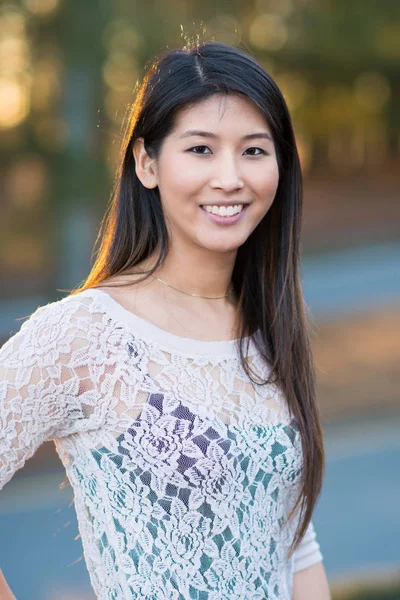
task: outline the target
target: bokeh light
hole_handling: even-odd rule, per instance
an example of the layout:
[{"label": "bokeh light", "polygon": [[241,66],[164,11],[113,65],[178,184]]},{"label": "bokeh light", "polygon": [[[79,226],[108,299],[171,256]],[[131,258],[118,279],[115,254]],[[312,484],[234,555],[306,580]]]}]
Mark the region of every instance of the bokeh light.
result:
[{"label": "bokeh light", "polygon": [[57,10],[60,4],[59,0],[23,0],[25,7],[32,13],[39,16],[45,16],[49,15]]},{"label": "bokeh light", "polygon": [[293,10],[293,0],[256,0],[255,7],[257,12],[261,13],[265,13],[279,15],[285,17],[291,14]]},{"label": "bokeh light", "polygon": [[249,28],[249,39],[252,45],[257,48],[265,50],[276,51],[282,48],[288,39],[288,29],[282,18],[279,16],[268,14],[262,14],[255,17]]},{"label": "bokeh light", "polygon": [[30,50],[26,34],[26,23],[22,14],[13,7],[7,5],[0,11],[0,129],[4,129],[16,127],[24,121],[29,113],[30,107],[30,89],[31,85],[30,66]]},{"label": "bokeh light", "polygon": [[34,209],[39,207],[43,202],[45,196],[48,191],[49,177],[48,167],[42,158],[38,155],[28,155],[15,162],[7,172],[5,180],[5,191],[14,208],[21,210]]},{"label": "bokeh light", "polygon": [[8,128],[17,126],[26,118],[29,112],[30,105],[29,100],[28,89],[16,78],[10,78],[2,77],[0,80],[0,128]]},{"label": "bokeh light", "polygon": [[61,80],[63,72],[61,60],[56,49],[53,45],[46,46],[46,53],[36,61],[33,67],[33,76],[31,94],[32,109],[39,111],[45,111],[50,109],[60,98],[62,91],[62,84]]},{"label": "bokeh light", "polygon": [[284,95],[290,111],[295,113],[296,109],[306,101],[312,92],[312,86],[307,80],[305,76],[298,72],[286,72],[277,74],[276,79]]},{"label": "bokeh light", "polygon": [[386,23],[379,26],[375,32],[374,41],[375,48],[379,56],[387,59],[396,60],[400,59],[400,22],[394,22],[392,23]]},{"label": "bokeh light", "polygon": [[389,82],[383,74],[371,71],[362,73],[356,78],[354,86],[355,88],[355,97],[360,106],[367,111],[373,113],[381,111],[391,96],[391,91]]},{"label": "bokeh light", "polygon": [[4,34],[0,40],[0,62],[2,75],[12,74],[16,72],[22,72],[30,67],[30,62],[29,47],[27,41],[21,37],[11,36],[4,36]]},{"label": "bokeh light", "polygon": [[138,50],[143,41],[135,28],[129,23],[122,19],[114,19],[106,27],[102,37],[104,45],[109,52],[120,51],[132,54]]},{"label": "bokeh light", "polygon": [[130,56],[126,53],[119,51],[113,51],[109,56],[103,67],[103,77],[106,84],[112,89],[118,92],[122,92],[131,91],[139,75],[138,67],[133,57]]}]

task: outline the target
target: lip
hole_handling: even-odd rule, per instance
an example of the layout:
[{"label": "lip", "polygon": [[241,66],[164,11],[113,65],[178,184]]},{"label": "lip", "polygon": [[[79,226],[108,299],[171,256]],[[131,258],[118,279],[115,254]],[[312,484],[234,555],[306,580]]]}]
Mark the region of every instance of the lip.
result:
[{"label": "lip", "polygon": [[[230,225],[235,223],[241,219],[248,208],[248,204],[244,204],[243,209],[237,214],[230,216],[222,216],[207,212],[202,205],[200,207],[202,211],[209,220],[217,224],[224,225]],[[231,204],[226,204],[227,207]]]}]

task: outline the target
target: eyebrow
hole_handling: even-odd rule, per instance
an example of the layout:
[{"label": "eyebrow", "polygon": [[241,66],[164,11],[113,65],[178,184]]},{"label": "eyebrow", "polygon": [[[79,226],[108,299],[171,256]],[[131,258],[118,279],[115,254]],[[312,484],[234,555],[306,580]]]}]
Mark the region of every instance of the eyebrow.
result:
[{"label": "eyebrow", "polygon": [[[188,130],[180,136],[180,139],[185,138],[192,136],[197,136],[209,138],[217,138],[218,136],[213,133],[205,131],[197,130]],[[243,140],[249,140],[262,138],[272,141],[271,135],[266,132],[258,132],[256,133],[248,134],[242,137]]]}]

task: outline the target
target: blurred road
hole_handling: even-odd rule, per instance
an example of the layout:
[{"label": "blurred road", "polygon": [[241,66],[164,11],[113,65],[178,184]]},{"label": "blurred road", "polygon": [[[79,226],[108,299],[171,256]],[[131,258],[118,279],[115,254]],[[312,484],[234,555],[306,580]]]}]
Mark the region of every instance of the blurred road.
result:
[{"label": "blurred road", "polygon": [[320,543],[328,575],[332,579],[364,574],[397,567],[400,573],[400,512],[399,508],[400,488],[400,411],[392,414],[368,416],[325,425],[326,471],[322,494],[315,510],[313,520]]},{"label": "blurred road", "polygon": [[334,319],[340,316],[356,312],[360,310],[378,308],[388,303],[394,304],[397,300],[400,308],[400,242],[390,242],[383,244],[368,246],[305,258],[303,262],[302,275],[302,282],[305,298],[314,317],[318,319]]}]

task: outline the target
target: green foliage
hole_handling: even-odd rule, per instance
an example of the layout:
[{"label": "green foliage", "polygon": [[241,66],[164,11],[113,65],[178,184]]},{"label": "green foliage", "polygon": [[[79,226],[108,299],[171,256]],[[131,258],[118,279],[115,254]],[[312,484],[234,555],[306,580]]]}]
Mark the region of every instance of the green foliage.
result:
[{"label": "green foliage", "polygon": [[400,580],[388,586],[387,585],[380,587],[376,586],[365,588],[359,588],[352,591],[337,593],[333,592],[332,596],[332,600],[400,600]]}]

